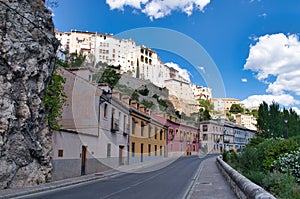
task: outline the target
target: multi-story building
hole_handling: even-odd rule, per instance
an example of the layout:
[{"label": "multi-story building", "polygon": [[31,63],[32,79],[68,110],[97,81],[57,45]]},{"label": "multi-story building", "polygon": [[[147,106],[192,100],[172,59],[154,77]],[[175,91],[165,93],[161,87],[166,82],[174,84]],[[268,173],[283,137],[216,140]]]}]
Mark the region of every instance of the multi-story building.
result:
[{"label": "multi-story building", "polygon": [[63,109],[62,117],[60,121],[62,128],[58,131],[53,133],[53,152],[52,156],[53,172],[53,179],[56,180],[70,177],[74,177],[86,174],[98,172],[117,167],[124,164],[128,164],[128,151],[126,147],[128,143],[129,105],[114,98],[109,101],[109,87],[100,87],[91,82],[91,71],[86,68],[72,68],[67,70],[61,69],[60,74],[67,79],[64,87],[67,98],[67,102]]},{"label": "multi-story building", "polygon": [[239,150],[243,149],[255,135],[255,131],[246,128],[238,125],[236,123],[232,122],[223,119],[214,120],[204,121],[200,123],[200,132],[201,148],[203,152],[210,153],[219,153],[223,150],[228,150],[232,148]]},{"label": "multi-story building", "polygon": [[246,127],[248,129],[255,131],[257,131],[257,119],[252,115],[241,114],[237,114],[235,115],[236,121],[236,122],[238,125]]},{"label": "multi-story building", "polygon": [[206,153],[218,153],[222,152],[224,144],[224,126],[221,120],[210,120],[208,121],[202,121],[200,124],[200,134],[201,150]]},{"label": "multi-story building", "polygon": [[189,155],[197,155],[199,151],[199,135],[197,125],[193,122],[189,122],[181,120],[178,120],[178,118],[170,116],[165,117],[161,115],[152,115],[152,117],[158,120],[162,123],[166,125],[168,127],[167,142],[167,147],[168,157],[177,157]]},{"label": "multi-story building", "polygon": [[142,105],[134,101],[131,101],[130,114],[130,129],[129,150],[130,154],[129,159],[130,164],[134,163],[147,161],[159,158],[163,158],[167,155],[166,148],[166,131],[167,127],[163,124],[151,117],[149,108],[148,110]]},{"label": "multi-story building", "polygon": [[236,125],[234,129],[234,144],[236,149],[239,150],[243,149],[250,141],[255,135],[255,132],[251,130],[241,126]]},{"label": "multi-story building", "polygon": [[224,120],[224,131],[223,129],[224,137],[223,141],[224,143],[224,150],[228,151],[232,148],[235,148],[234,141],[234,129],[236,124],[232,122]]},{"label": "multi-story building", "polygon": [[215,111],[226,112],[224,111],[229,111],[230,109],[233,104],[237,104],[242,105],[240,100],[239,100],[232,98],[213,98],[212,101],[213,101],[214,109]]},{"label": "multi-story building", "polygon": [[190,84],[190,85],[195,97],[195,99],[204,99],[210,101],[212,100],[212,92],[211,88],[200,86],[194,84]]},{"label": "multi-story building", "polygon": [[170,80],[165,80],[165,86],[169,91],[169,93],[170,99],[174,105],[175,109],[189,116],[190,114],[198,111],[197,106],[198,108],[198,103],[194,96],[194,94],[190,87],[190,83],[185,81],[183,81],[176,79],[168,79]]}]

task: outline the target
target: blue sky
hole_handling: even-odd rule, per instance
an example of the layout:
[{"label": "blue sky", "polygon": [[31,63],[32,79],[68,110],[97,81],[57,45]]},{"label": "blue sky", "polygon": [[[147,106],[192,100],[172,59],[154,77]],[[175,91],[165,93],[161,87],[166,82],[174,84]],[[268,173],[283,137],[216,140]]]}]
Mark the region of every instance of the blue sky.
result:
[{"label": "blue sky", "polygon": [[[300,32],[300,0],[191,0],[75,0],[58,0],[59,6],[53,9],[55,27],[60,31],[69,31],[73,29],[85,31],[92,31],[117,34],[131,29],[147,27],[159,27],[177,31],[191,38],[201,45],[213,60],[222,77],[227,97],[232,97],[243,101],[247,106],[256,105],[263,100],[270,103],[274,100],[286,107],[294,107],[297,111],[300,104],[300,84],[298,80],[300,76],[300,44],[298,36]],[[194,83],[206,86],[204,78],[194,72],[194,66],[177,55],[164,51],[156,50],[164,62],[172,62],[191,72],[190,80]]]}]

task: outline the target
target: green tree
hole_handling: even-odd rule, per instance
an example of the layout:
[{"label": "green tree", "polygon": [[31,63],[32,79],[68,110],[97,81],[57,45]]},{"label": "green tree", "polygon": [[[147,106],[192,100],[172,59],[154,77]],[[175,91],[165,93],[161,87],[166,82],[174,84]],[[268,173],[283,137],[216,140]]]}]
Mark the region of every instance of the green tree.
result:
[{"label": "green tree", "polygon": [[131,99],[137,101],[138,103],[139,99],[139,95],[137,91],[136,90],[132,93],[131,98]]},{"label": "green tree", "polygon": [[234,114],[243,113],[244,112],[244,108],[239,104],[232,104],[230,108],[229,112]]},{"label": "green tree", "polygon": [[[47,118],[48,124],[50,128],[55,130],[59,130],[61,127],[58,122],[58,119],[62,117],[62,112],[64,104],[65,105],[67,97],[64,91],[64,86],[66,79],[56,72],[58,67],[62,67],[62,66],[58,64],[62,61],[57,61],[56,68],[55,72],[52,74],[51,79],[45,90],[45,95],[43,99],[43,103],[48,114],[46,118]],[[61,65],[65,66],[65,63]]]},{"label": "green tree", "polygon": [[199,104],[203,106],[204,108],[210,112],[213,108],[213,106],[210,102],[209,100],[203,99],[199,99]]},{"label": "green tree", "polygon": [[142,104],[146,107],[151,109],[154,105],[155,104],[151,101],[150,101],[143,99],[141,103]]},{"label": "green tree", "polygon": [[[118,82],[121,77],[121,75],[112,68],[110,67],[109,67],[105,69],[102,74],[98,81],[98,83],[106,83],[112,88],[114,88]],[[101,75],[101,72],[100,73]]]},{"label": "green tree", "polygon": [[79,54],[76,52],[74,53],[69,54],[68,61],[69,65],[72,67],[80,67],[82,65],[86,58],[86,56],[80,53]]}]

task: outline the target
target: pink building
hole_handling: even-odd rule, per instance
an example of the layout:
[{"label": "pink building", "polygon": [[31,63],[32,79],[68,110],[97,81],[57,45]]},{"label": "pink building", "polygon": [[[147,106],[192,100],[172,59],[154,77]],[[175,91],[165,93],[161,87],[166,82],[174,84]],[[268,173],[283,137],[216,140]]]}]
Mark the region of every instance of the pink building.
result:
[{"label": "pink building", "polygon": [[165,125],[168,126],[167,143],[167,149],[168,155],[169,157],[173,157],[187,155],[197,155],[199,151],[199,135],[197,125],[193,122],[181,121],[176,118],[171,116],[167,116],[167,118],[165,118],[161,116],[156,115],[152,115],[152,117],[158,120]]}]

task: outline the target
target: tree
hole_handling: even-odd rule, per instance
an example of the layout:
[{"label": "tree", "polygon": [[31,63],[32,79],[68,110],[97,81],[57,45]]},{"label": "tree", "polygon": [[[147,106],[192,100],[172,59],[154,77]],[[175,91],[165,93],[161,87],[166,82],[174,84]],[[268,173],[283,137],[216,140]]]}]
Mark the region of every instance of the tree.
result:
[{"label": "tree", "polygon": [[106,83],[112,88],[114,88],[118,82],[121,77],[121,75],[113,69],[109,67],[107,68],[106,68],[102,74],[102,76],[100,71],[101,78],[97,77],[99,78],[98,83]]},{"label": "tree", "polygon": [[244,112],[244,108],[242,107],[240,106],[242,105],[236,104],[232,104],[230,108],[230,111],[229,112],[234,114],[243,113]]},{"label": "tree", "polygon": [[82,65],[86,58],[86,56],[81,53],[78,54],[76,51],[75,53],[71,53],[69,56],[68,61],[70,66],[73,67],[80,67]]},{"label": "tree", "polygon": [[[288,132],[289,137],[299,135],[300,127],[300,123],[298,114],[292,109],[287,109],[283,108],[282,112],[279,105],[279,104],[273,101],[271,105],[270,106],[265,102],[261,103],[259,107],[257,121],[257,126],[261,136],[266,137],[264,138],[277,137],[286,137],[286,136]],[[287,119],[287,123],[283,122]]]},{"label": "tree", "polygon": [[203,99],[199,99],[199,104],[203,106],[204,108],[210,112],[212,110],[213,106],[210,102],[209,100]]}]

